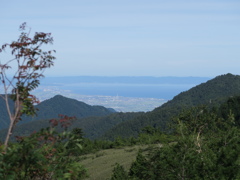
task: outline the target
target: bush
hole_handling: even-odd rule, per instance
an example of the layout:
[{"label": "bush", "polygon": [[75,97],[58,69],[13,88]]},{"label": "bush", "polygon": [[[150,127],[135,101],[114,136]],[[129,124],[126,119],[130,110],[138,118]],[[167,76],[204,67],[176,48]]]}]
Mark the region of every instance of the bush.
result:
[{"label": "bush", "polygon": [[[81,144],[80,146],[81,139],[79,139],[75,132],[76,131],[70,132],[65,130],[61,133],[56,132],[54,127],[43,129],[42,130],[27,137],[17,137],[17,143],[12,144],[8,147],[7,151],[3,151],[4,147],[1,145],[0,162],[0,179],[17,179],[21,180],[34,179],[84,179],[87,175],[86,171],[83,167],[79,162],[79,157],[73,155],[77,152],[81,150]],[[63,125],[67,122],[61,119],[54,121],[55,125],[59,122]],[[67,119],[65,116],[65,120]]]},{"label": "bush", "polygon": [[122,166],[117,163],[116,162],[114,169],[113,168],[113,173],[111,179],[112,180],[128,180],[128,175],[124,168],[122,167],[124,166]]}]

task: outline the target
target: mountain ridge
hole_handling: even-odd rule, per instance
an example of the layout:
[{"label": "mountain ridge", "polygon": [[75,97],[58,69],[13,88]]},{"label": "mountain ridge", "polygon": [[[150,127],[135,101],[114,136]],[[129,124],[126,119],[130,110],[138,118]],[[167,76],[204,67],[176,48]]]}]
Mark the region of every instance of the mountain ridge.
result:
[{"label": "mountain ridge", "polygon": [[[69,116],[74,116],[78,118],[88,117],[93,116],[103,116],[117,112],[114,109],[110,108],[106,108],[102,106],[90,105],[80,101],[62,96],[63,95],[57,95],[53,97],[44,101],[34,107],[39,110],[37,111],[36,112],[36,116],[32,117],[26,116],[27,115],[22,116],[22,121],[19,122],[19,124],[24,124],[31,121],[34,121],[46,119],[57,118],[59,114],[63,114]],[[7,112],[5,108],[3,108],[7,105],[5,105],[3,100],[1,98],[0,103],[1,108],[0,111],[2,118],[0,122],[0,129],[8,128],[7,127],[9,122]],[[13,106],[13,102],[11,100],[9,105]]]},{"label": "mountain ridge", "polygon": [[[188,90],[189,91],[182,92],[176,96],[171,100],[165,103],[161,106],[154,109],[154,110],[119,124],[111,129],[103,135],[103,138],[109,139],[113,139],[119,136],[126,137],[135,136],[140,133],[142,128],[149,125],[156,127],[160,127],[162,131],[167,131],[167,125],[170,120],[175,116],[183,110],[189,108],[193,106],[206,105],[210,107],[214,106],[218,106],[225,101],[230,97],[240,95],[240,75],[233,75],[229,73],[227,74],[218,76],[204,83],[202,83]],[[121,132],[124,131],[124,133]]]},{"label": "mountain ridge", "polygon": [[[193,106],[203,105],[212,106],[219,106],[222,102],[226,101],[229,97],[234,96],[240,95],[240,75],[225,74],[216,77],[210,80],[205,83],[202,83],[192,88],[187,91],[182,92],[176,96],[171,100],[149,112],[143,113],[134,113],[130,114],[124,113],[116,113],[99,117],[91,117],[81,118],[81,120],[76,120],[74,126],[80,128],[84,128],[86,136],[94,139],[99,138],[109,139],[113,139],[120,136],[125,137],[137,136],[141,131],[142,127],[149,126],[160,127],[162,131],[167,131],[167,123],[171,121],[171,118],[175,116],[183,110],[183,109],[192,107]],[[67,107],[65,110],[68,112]],[[60,96],[56,96],[59,98]]]}]

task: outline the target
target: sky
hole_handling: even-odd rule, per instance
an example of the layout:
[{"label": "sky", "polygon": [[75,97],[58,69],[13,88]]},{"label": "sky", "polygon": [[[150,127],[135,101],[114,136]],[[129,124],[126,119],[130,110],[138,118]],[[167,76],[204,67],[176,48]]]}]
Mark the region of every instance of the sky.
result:
[{"label": "sky", "polygon": [[[45,76],[154,76],[158,77],[165,76],[191,76],[214,77],[225,73],[240,74],[240,0],[234,0],[124,0],[14,0],[2,0],[0,7],[0,45],[16,40],[20,33],[18,29],[23,22],[26,22],[32,33],[37,32],[51,32],[54,39],[54,44],[45,48],[57,50],[56,57],[55,66],[45,72]],[[0,53],[0,61],[3,62],[8,58],[7,53]]]}]

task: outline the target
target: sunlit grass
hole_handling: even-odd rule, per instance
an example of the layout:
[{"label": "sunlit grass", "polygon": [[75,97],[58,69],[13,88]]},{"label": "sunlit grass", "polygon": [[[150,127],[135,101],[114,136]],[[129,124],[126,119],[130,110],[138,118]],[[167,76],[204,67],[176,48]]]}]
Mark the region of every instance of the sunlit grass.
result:
[{"label": "sunlit grass", "polygon": [[123,166],[126,170],[129,170],[132,163],[135,159],[139,149],[145,149],[148,147],[146,146],[135,146],[131,147],[125,147],[117,149],[113,149],[103,150],[98,152],[94,154],[91,154],[84,156],[82,162],[81,160],[81,164],[85,166],[90,176],[88,179],[91,180],[105,180],[108,178],[110,178],[115,164],[118,163]]}]

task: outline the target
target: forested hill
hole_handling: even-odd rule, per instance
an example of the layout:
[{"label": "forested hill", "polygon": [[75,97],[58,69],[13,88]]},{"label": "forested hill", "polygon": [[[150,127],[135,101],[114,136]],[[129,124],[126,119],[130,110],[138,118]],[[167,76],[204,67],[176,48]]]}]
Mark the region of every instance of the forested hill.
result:
[{"label": "forested hill", "polygon": [[[174,99],[170,101],[167,103],[163,105],[166,106],[172,106],[172,104],[178,104],[189,107],[190,106],[195,106],[201,104],[218,104],[223,102],[227,98],[231,96],[235,96],[240,94],[240,76],[238,75],[227,74],[225,75],[217,76],[217,77],[213,79],[199,85],[185,92],[183,92],[173,98]],[[163,107],[159,107],[155,109],[156,111]]]},{"label": "forested hill", "polygon": [[[109,109],[102,106],[92,106],[74,99],[69,98],[59,95],[54,96],[54,97],[44,101],[37,105],[35,106],[38,110],[37,112],[37,116],[31,117],[22,116],[23,121],[20,121],[20,124],[25,123],[30,121],[41,120],[45,119],[58,118],[58,115],[61,114],[69,116],[74,116],[78,118],[88,117],[93,116],[103,116],[114,113],[115,112],[113,109]],[[1,98],[0,103],[1,107],[0,112],[1,114],[0,129],[3,129],[7,127],[9,121],[4,102]],[[11,106],[13,106],[13,103],[11,103]]]},{"label": "forested hill", "polygon": [[61,95],[57,95],[52,98],[44,101],[36,106],[36,108],[40,110],[37,113],[37,117],[34,119],[39,120],[49,118],[56,118],[57,115],[60,114],[71,116],[75,116],[78,118],[93,116],[102,116],[110,114],[116,111],[112,110],[114,109],[109,109],[102,106],[92,106],[80,101],[62,96]]},{"label": "forested hill", "polygon": [[[80,128],[82,129],[84,133],[84,137],[92,139],[97,139],[100,137],[107,131],[115,126],[120,123],[128,120],[143,113],[144,112],[130,112],[124,113],[121,112],[117,113],[113,113],[109,115],[103,116],[94,116],[90,117],[80,118],[73,120],[70,121],[70,125],[68,129],[70,130],[76,128]],[[37,132],[38,131],[43,128],[46,128],[50,126],[49,120],[45,119],[42,120],[32,121],[25,124],[19,124],[15,127],[12,138],[13,137],[18,136],[28,135],[35,131]],[[0,140],[3,140],[4,136],[6,133],[6,129],[0,131]],[[62,131],[63,129],[58,127],[57,131]]]},{"label": "forested hill", "polygon": [[127,137],[136,135],[140,132],[142,128],[149,125],[159,127],[163,130],[167,130],[167,124],[171,119],[171,118],[179,113],[184,109],[199,105],[218,106],[229,98],[233,96],[240,95],[240,76],[229,74],[225,74],[227,75],[222,75],[215,78],[190,89],[190,90],[183,92],[176,96],[170,101],[157,108],[152,111],[139,116],[132,119],[124,122],[118,125],[109,131],[104,135],[104,138],[112,139],[112,138],[120,136]]}]

